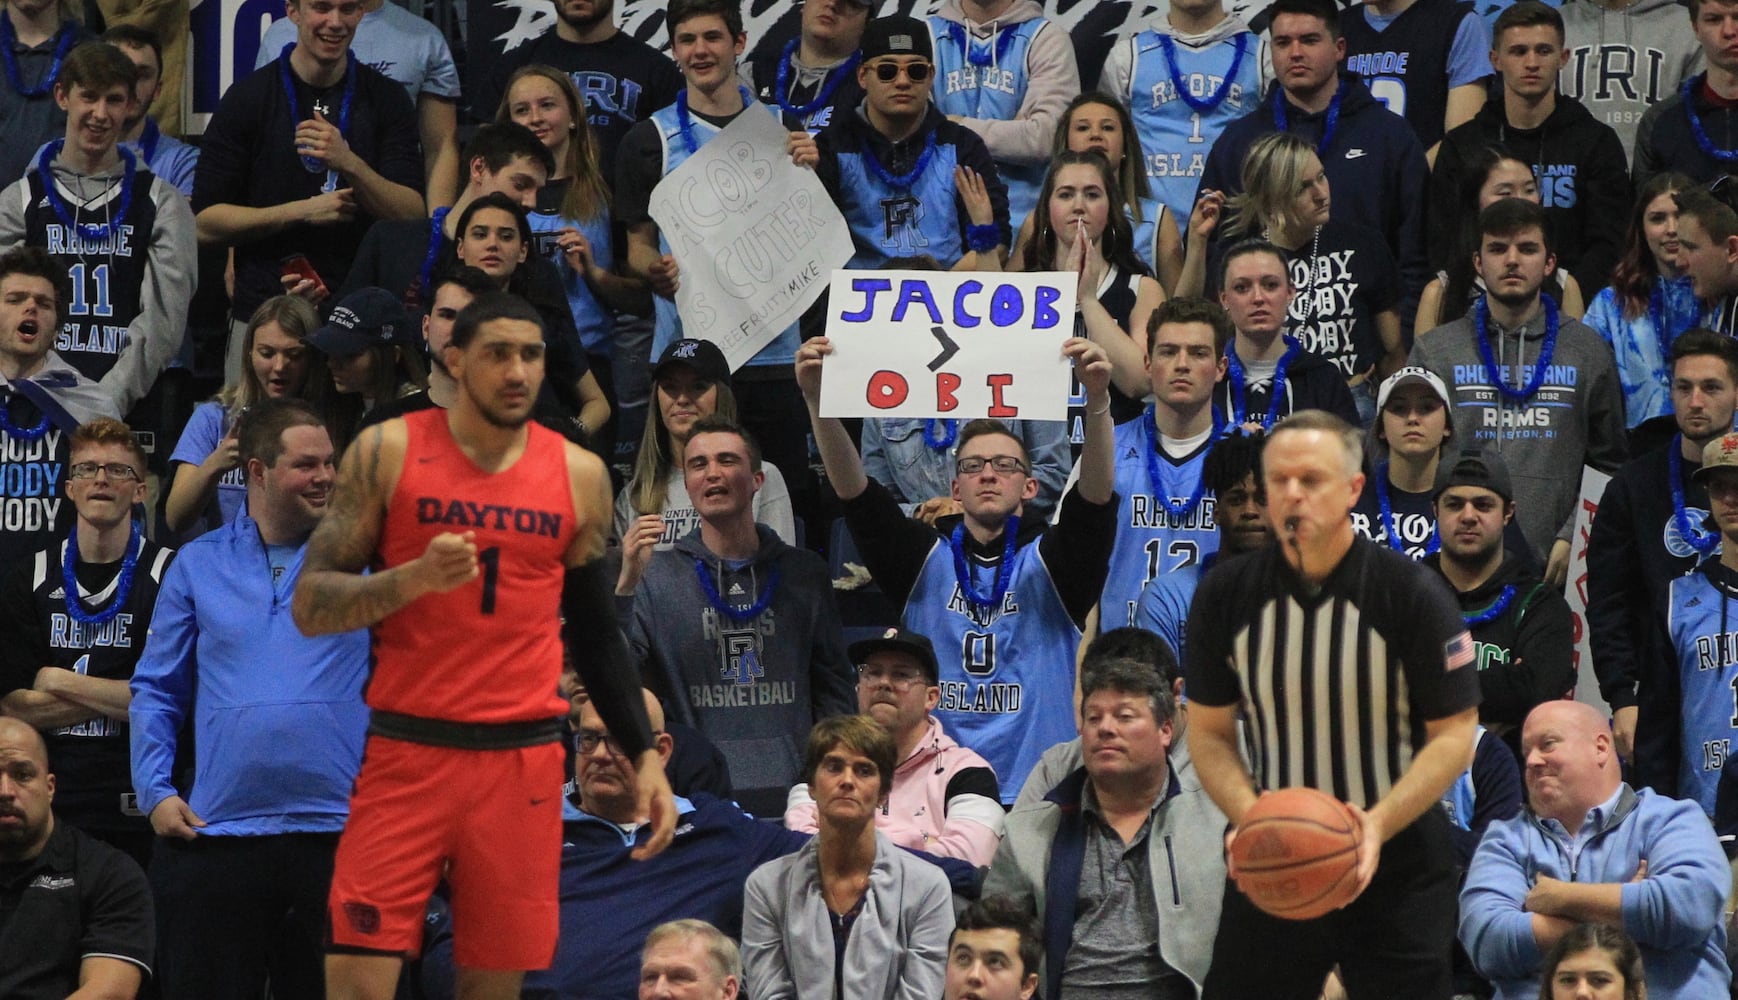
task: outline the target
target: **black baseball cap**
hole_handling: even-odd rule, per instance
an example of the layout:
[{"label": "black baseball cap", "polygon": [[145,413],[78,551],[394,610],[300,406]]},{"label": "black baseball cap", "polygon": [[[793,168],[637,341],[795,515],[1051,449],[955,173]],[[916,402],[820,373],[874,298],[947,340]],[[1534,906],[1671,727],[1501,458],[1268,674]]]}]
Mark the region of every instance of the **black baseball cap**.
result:
[{"label": "black baseball cap", "polygon": [[713,342],[701,339],[688,338],[675,341],[667,347],[652,370],[651,377],[655,380],[668,368],[679,365],[684,365],[692,369],[696,375],[711,382],[729,385],[731,381],[731,369],[721,350]]},{"label": "black baseball cap", "polygon": [[873,653],[884,651],[903,652],[916,657],[930,685],[939,683],[939,668],[932,642],[925,636],[899,627],[890,627],[881,636],[852,643],[848,648],[848,654],[853,663],[861,664]]},{"label": "black baseball cap", "polygon": [[1513,488],[1506,464],[1498,453],[1479,450],[1463,450],[1451,459],[1446,457],[1439,464],[1432,494],[1433,500],[1449,488],[1457,486],[1471,486],[1487,489],[1497,494],[1506,502],[1513,502]]},{"label": "black baseball cap", "polygon": [[411,344],[412,321],[399,297],[380,287],[365,287],[348,294],[333,308],[325,323],[308,338],[309,343],[328,357],[354,355],[377,345],[393,345],[404,346]]},{"label": "black baseball cap", "polygon": [[891,15],[870,20],[865,28],[861,43],[862,61],[867,62],[875,58],[886,56],[919,56],[930,62],[934,62],[933,47],[927,22],[906,15]]}]

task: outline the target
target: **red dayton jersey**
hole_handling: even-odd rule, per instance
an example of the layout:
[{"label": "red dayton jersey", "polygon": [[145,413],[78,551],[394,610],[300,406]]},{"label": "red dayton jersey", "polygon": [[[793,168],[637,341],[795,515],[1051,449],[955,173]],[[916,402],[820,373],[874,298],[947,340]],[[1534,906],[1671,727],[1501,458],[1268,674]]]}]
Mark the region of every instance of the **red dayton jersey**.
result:
[{"label": "red dayton jersey", "polygon": [[374,672],[365,696],[371,708],[428,718],[481,723],[524,722],[564,715],[569,705],[557,692],[562,656],[558,616],[567,556],[577,525],[563,437],[532,423],[524,453],[508,470],[492,475],[480,470],[459,448],[448,429],[446,410],[436,408],[406,415],[407,447],[400,479],[389,503],[379,551],[386,569],[419,558],[432,538],[444,532],[474,532],[480,570],[478,578],[449,592],[424,594],[374,628]]}]

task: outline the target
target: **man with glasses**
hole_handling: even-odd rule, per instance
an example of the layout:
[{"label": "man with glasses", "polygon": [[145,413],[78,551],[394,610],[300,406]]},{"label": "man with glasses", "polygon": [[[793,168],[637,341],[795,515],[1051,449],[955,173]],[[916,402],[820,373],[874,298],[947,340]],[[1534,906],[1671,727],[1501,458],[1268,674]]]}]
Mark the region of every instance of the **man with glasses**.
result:
[{"label": "man with glasses", "polygon": [[902,15],[873,19],[864,31],[857,81],[866,95],[861,107],[839,114],[833,126],[817,137],[820,159],[815,170],[850,225],[856,249],[849,268],[876,269],[896,257],[926,255],[956,270],[979,269],[981,256],[995,255],[994,270],[1010,242],[1008,192],[982,139],[969,129],[944,117],[930,102],[936,70],[929,28],[923,21]]},{"label": "man with glasses", "polygon": [[[744,883],[758,865],[798,850],[810,837],[749,817],[732,803],[701,792],[677,798],[677,831],[667,850],[641,862],[630,854],[650,833],[637,811],[635,769],[593,705],[584,701],[568,716],[574,730],[573,791],[564,805],[560,887],[560,934],[555,957],[547,969],[529,972],[523,986],[524,996],[569,997],[634,997],[640,972],[639,946],[653,928],[672,919],[702,919],[733,937],[740,936]],[[453,998],[453,923],[448,903],[439,895],[430,905],[421,980],[429,1000]],[[657,696],[642,692],[657,751],[668,767],[676,748]]]},{"label": "man with glasses", "polygon": [[56,810],[63,820],[127,853],[144,868],[149,862],[152,831],[133,795],[126,724],[130,695],[128,685],[144,646],[163,575],[173,552],[145,538],[133,509],[145,501],[144,453],[125,424],[103,417],[73,431],[66,489],[78,516],[74,532],[12,566],[0,589],[0,633],[10,638],[0,646],[0,712],[23,720],[44,733],[57,778]]},{"label": "man with glasses", "polygon": [[695,422],[683,454],[684,485],[699,516],[699,527],[666,551],[657,551],[658,532],[634,533],[623,543],[623,566],[616,589],[629,640],[644,677],[678,721],[698,729],[724,753],[739,804],[757,817],[782,816],[788,789],[797,779],[809,730],[820,719],[852,710],[851,671],[826,565],[817,554],[787,544],[754,518],[753,502],[765,479],[755,438],[732,421],[714,414]]},{"label": "man with glasses", "polygon": [[1076,485],[1063,497],[1054,526],[1021,515],[1039,489],[1022,442],[997,420],[977,419],[961,423],[952,495],[963,511],[931,527],[907,517],[884,487],[866,477],[859,454],[839,419],[819,416],[821,368],[832,344],[821,336],[807,341],[798,353],[797,376],[807,402],[814,438],[863,560],[884,592],[902,611],[902,626],[940,643],[946,654],[938,665],[940,696],[935,715],[950,734],[985,757],[999,778],[1002,801],[1009,804],[1045,750],[1076,735],[1070,700],[1075,652],[1088,616],[1101,595],[1116,529],[1117,510],[1108,387],[1111,367],[1102,347],[1082,338],[1070,338],[1062,346],[1087,394],[1085,437]]},{"label": "man with glasses", "polygon": [[[858,673],[858,709],[888,729],[899,751],[890,794],[876,817],[876,827],[898,846],[971,862],[976,867],[987,867],[993,858],[1005,824],[995,772],[981,756],[951,739],[931,712],[940,701],[939,668],[932,643],[926,636],[897,627],[888,629],[882,636],[853,643],[848,651]],[[805,782],[792,788],[785,814],[786,827],[808,833],[818,832],[817,807]]]}]

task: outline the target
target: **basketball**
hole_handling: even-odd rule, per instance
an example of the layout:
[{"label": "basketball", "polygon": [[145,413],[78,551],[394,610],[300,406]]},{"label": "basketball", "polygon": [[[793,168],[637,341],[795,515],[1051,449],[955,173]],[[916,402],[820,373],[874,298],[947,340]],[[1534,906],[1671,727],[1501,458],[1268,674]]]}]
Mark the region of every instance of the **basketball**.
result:
[{"label": "basketball", "polygon": [[1297,920],[1314,919],[1345,905],[1355,899],[1357,851],[1362,838],[1362,825],[1347,805],[1313,788],[1287,788],[1263,795],[1245,815],[1231,846],[1238,888],[1261,910],[1278,917]]}]

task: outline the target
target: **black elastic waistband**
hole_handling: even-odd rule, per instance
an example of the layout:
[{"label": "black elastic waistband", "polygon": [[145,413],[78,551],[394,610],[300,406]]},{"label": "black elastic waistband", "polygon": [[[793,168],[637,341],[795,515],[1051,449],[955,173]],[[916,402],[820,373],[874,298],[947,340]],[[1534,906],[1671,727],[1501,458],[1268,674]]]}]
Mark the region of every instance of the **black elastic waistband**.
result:
[{"label": "black elastic waistband", "polygon": [[425,745],[472,750],[497,750],[516,749],[560,742],[563,736],[563,721],[559,718],[510,723],[467,723],[433,719],[380,710],[372,710],[369,728],[369,734]]}]

